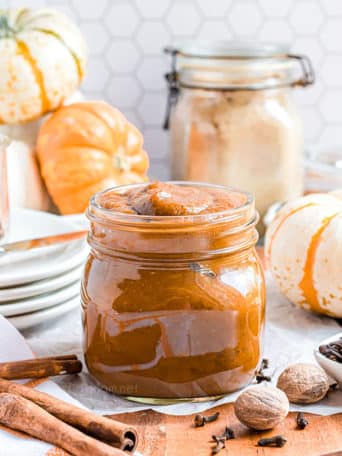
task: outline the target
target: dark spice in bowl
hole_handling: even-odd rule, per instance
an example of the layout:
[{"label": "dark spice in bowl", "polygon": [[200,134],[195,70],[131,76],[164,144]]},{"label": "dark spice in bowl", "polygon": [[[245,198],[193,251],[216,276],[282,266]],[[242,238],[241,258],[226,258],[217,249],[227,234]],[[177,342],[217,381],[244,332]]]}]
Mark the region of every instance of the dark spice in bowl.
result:
[{"label": "dark spice in bowl", "polygon": [[331,360],[337,362],[342,363],[342,338],[341,336],[338,340],[319,346],[319,352],[326,357]]}]

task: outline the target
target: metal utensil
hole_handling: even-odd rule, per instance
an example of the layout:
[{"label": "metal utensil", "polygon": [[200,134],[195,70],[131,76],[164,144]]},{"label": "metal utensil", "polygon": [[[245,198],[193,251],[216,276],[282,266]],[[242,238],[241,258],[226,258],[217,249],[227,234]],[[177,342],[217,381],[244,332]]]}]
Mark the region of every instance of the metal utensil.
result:
[{"label": "metal utensil", "polygon": [[6,244],[0,245],[0,255],[11,252],[23,251],[43,247],[54,245],[54,244],[65,243],[80,239],[86,236],[88,232],[84,230],[82,231],[77,231],[43,237],[34,239],[24,240]]}]

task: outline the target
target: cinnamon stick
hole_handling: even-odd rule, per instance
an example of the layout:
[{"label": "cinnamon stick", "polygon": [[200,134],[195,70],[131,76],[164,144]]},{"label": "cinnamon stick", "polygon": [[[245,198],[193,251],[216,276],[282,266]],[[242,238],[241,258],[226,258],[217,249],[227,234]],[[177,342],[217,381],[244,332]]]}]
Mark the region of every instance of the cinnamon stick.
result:
[{"label": "cinnamon stick", "polygon": [[44,377],[79,373],[82,369],[82,363],[78,359],[76,355],[64,355],[55,357],[39,358],[10,362],[0,363],[0,377],[10,380],[29,378],[44,378]]},{"label": "cinnamon stick", "polygon": [[136,430],[120,422],[100,416],[65,402],[50,395],[28,387],[24,385],[14,383],[4,379],[0,379],[0,393],[12,393],[27,399],[33,402],[54,416],[87,434],[111,445],[127,451],[132,451],[136,448],[137,442],[137,435]]},{"label": "cinnamon stick", "polygon": [[82,456],[86,455],[99,456],[125,456],[124,452],[86,435],[65,423],[59,420],[34,403],[22,397],[8,393],[0,393],[0,423],[12,429],[21,431],[34,437],[59,447],[75,456]]}]

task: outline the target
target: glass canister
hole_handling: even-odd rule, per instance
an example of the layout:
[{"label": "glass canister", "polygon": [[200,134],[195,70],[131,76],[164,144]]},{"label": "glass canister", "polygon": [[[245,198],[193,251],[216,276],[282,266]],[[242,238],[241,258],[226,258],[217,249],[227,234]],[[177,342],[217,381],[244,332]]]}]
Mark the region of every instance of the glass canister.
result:
[{"label": "glass canister", "polygon": [[342,189],[342,146],[339,145],[324,146],[312,147],[307,153],[305,163],[305,193],[313,193],[330,192],[338,189]]},{"label": "glass canister", "polygon": [[[134,215],[108,209],[112,198],[141,188],[150,184],[129,185],[105,191],[92,197],[87,216],[91,223],[89,242],[91,249],[85,269],[82,285],[82,296],[85,358],[90,374],[102,388],[137,401],[161,403],[187,399],[198,400],[220,396],[243,387],[251,381],[260,362],[265,305],[264,275],[254,247],[258,237],[255,227],[257,216],[252,195],[210,184],[174,183],[184,189],[202,188],[207,192],[223,191],[243,198],[243,204],[233,209],[193,216],[158,216]],[[167,198],[164,190],[158,193],[162,201]]]},{"label": "glass canister", "polygon": [[0,239],[4,237],[6,233],[8,227],[9,215],[9,204],[8,191],[7,168],[7,148],[10,143],[9,138],[5,136],[0,134]]},{"label": "glass canister", "polygon": [[313,83],[314,77],[310,61],[304,56],[290,55],[285,47],[265,44],[258,46],[248,43],[217,42],[212,44],[197,42],[166,50],[172,55],[172,72],[167,75],[169,86],[169,106],[166,123],[170,114],[172,157],[172,178],[179,180],[193,180],[237,187],[250,192],[255,196],[257,209],[262,217],[274,201],[285,201],[303,193],[303,145],[302,124],[291,95],[291,89],[296,86],[303,87]]}]

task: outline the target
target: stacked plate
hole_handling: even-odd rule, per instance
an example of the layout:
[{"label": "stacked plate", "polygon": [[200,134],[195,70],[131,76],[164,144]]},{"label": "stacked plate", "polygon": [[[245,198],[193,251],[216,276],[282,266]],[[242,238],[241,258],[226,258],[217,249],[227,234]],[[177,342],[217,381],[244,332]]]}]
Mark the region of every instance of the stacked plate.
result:
[{"label": "stacked plate", "polygon": [[[85,240],[74,241],[74,242],[25,251],[0,255],[0,314],[5,316],[19,329],[24,329],[56,318],[70,311],[79,305],[80,280],[88,249]],[[11,212],[9,235],[2,242],[11,242],[85,229],[72,222],[66,217],[62,217],[42,212],[25,209],[16,209]]]}]

